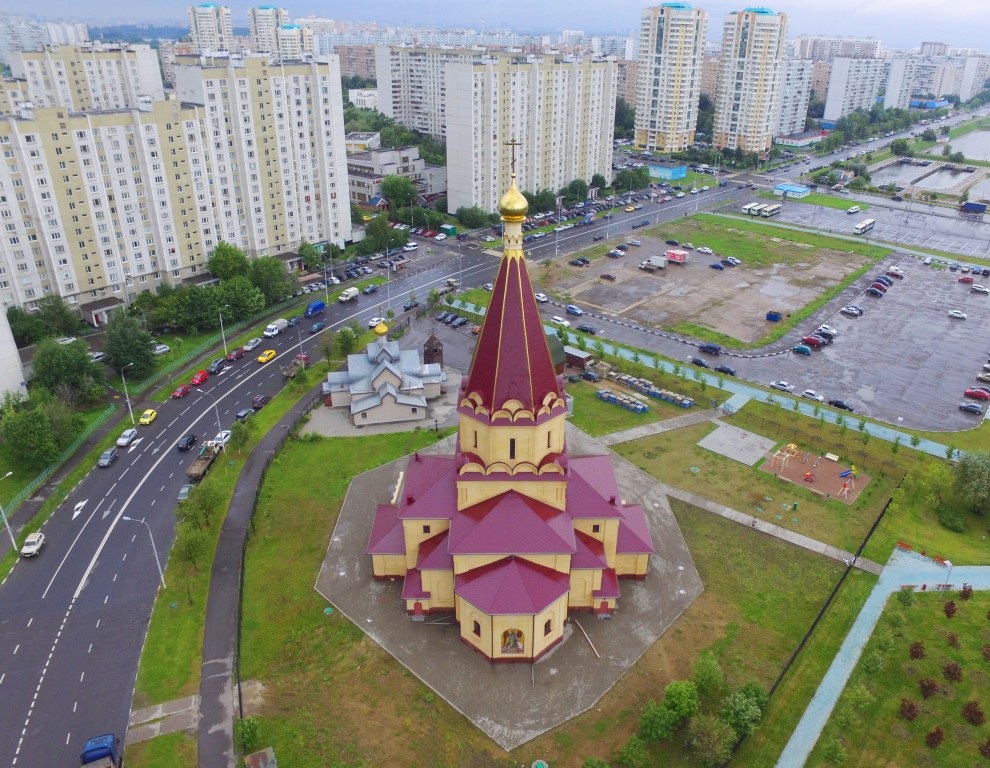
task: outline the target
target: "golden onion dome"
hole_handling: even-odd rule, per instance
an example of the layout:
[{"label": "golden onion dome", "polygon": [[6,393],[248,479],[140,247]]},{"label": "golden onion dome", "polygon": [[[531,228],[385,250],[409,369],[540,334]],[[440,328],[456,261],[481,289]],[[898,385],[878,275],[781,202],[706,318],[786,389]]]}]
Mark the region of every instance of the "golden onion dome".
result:
[{"label": "golden onion dome", "polygon": [[504,221],[520,222],[525,220],[528,209],[528,202],[521,192],[517,188],[515,180],[515,174],[513,174],[510,188],[503,196],[500,201],[499,206],[501,216]]},{"label": "golden onion dome", "polygon": [[374,329],[374,333],[379,337],[383,337],[388,333],[388,328],[384,322],[379,322],[377,326],[376,325]]}]

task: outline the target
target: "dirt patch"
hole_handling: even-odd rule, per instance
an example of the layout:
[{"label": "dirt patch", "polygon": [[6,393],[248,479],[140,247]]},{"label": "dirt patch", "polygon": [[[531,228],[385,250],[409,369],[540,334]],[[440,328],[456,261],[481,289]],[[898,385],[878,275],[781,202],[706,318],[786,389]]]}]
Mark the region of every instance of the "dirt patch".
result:
[{"label": "dirt patch", "polygon": [[780,459],[771,457],[761,464],[760,470],[806,487],[827,499],[832,498],[852,504],[869,483],[872,478],[857,469],[855,479],[850,475],[842,478],[841,474],[851,470],[850,466],[843,465],[812,453],[799,449],[796,455],[791,456],[785,463]]}]

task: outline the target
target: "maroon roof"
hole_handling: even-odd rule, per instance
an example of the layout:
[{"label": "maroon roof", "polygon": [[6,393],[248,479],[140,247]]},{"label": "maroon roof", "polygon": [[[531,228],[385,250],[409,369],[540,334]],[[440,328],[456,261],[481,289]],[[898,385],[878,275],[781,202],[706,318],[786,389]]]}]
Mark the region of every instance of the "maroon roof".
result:
[{"label": "maroon roof", "polygon": [[401,597],[405,600],[412,599],[421,599],[430,597],[430,592],[422,590],[422,582],[420,570],[414,569],[408,569],[404,578]]},{"label": "maroon roof", "polygon": [[448,548],[451,554],[573,554],[576,548],[571,518],[565,512],[513,490],[511,490],[467,508],[452,516]]},{"label": "maroon roof", "polygon": [[563,393],[554,368],[525,259],[521,255],[507,254],[502,258],[494,284],[491,300],[483,324],[470,371],[462,387],[465,394],[479,393],[485,406],[491,411],[498,409],[508,400],[515,399],[535,413],[541,408],[548,392],[562,398]]},{"label": "maroon roof", "polygon": [[421,571],[428,570],[453,570],[453,559],[448,550],[448,529],[439,534],[420,543],[418,554],[417,568]]},{"label": "maroon roof", "polygon": [[372,555],[405,554],[405,546],[403,525],[397,516],[397,510],[394,506],[379,504],[376,509],[368,546],[367,553]]},{"label": "maroon roof", "polygon": [[447,455],[439,456],[417,454],[408,461],[405,480],[400,498],[398,515],[399,519],[448,519],[456,512],[457,506],[456,475],[457,462],[454,456]]},{"label": "maroon roof", "polygon": [[603,543],[588,534],[575,530],[576,551],[571,560],[571,569],[598,569],[608,567]]},{"label": "maroon roof", "polygon": [[622,508],[622,518],[619,525],[616,547],[616,554],[651,554],[655,552],[649,528],[642,505],[630,505]]},{"label": "maroon roof", "polygon": [[567,574],[514,557],[509,557],[455,576],[455,593],[488,615],[537,614],[569,591],[569,578]]},{"label": "maroon roof", "polygon": [[607,567],[602,573],[601,588],[593,592],[593,597],[598,598],[613,598],[617,599],[621,597],[616,571]]},{"label": "maroon roof", "polygon": [[568,463],[568,479],[566,495],[566,509],[573,518],[614,518],[621,517],[619,492],[610,456],[594,456],[570,457]]}]

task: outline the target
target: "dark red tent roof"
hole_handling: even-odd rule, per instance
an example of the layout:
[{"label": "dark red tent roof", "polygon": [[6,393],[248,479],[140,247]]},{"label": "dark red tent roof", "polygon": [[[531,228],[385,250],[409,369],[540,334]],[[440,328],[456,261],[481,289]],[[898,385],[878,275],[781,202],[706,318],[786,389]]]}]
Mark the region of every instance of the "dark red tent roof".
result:
[{"label": "dark red tent roof", "polygon": [[455,590],[457,594],[488,615],[531,614],[540,613],[569,590],[569,575],[516,557],[510,557],[472,570],[455,577]]},{"label": "dark red tent roof", "polygon": [[572,554],[576,551],[573,526],[570,516],[565,512],[513,490],[498,495],[463,510],[451,518],[448,549],[452,555],[475,554]]}]

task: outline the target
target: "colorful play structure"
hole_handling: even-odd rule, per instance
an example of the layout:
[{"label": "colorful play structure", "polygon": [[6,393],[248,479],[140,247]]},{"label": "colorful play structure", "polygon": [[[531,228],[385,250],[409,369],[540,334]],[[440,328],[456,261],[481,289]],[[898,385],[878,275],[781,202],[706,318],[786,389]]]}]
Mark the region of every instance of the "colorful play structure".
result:
[{"label": "colorful play structure", "polygon": [[798,449],[797,444],[789,444],[785,447],[783,447],[774,454],[771,464],[771,470],[778,469],[778,464],[781,471],[785,470],[788,462],[792,458],[797,455]]}]

